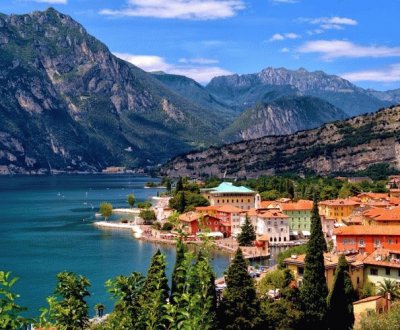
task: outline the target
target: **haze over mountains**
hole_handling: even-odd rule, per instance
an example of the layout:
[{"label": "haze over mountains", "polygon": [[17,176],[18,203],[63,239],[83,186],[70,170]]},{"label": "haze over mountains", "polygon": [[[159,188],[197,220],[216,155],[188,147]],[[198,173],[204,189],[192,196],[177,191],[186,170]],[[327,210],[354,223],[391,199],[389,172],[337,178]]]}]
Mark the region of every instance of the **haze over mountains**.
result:
[{"label": "haze over mountains", "polygon": [[339,77],[319,72],[311,72],[301,69],[295,71],[269,68],[255,74],[216,77],[205,87],[186,77],[160,73],[148,73],[133,65],[114,56],[104,44],[88,34],[82,26],[71,18],[51,8],[45,11],[22,15],[0,15],[0,169],[1,173],[39,173],[51,170],[80,171],[98,171],[107,166],[118,165],[134,168],[150,166],[163,162],[178,154],[199,148],[268,135],[292,133],[302,129],[314,128],[324,123],[377,109],[400,101],[400,90],[381,92],[362,89]]}]

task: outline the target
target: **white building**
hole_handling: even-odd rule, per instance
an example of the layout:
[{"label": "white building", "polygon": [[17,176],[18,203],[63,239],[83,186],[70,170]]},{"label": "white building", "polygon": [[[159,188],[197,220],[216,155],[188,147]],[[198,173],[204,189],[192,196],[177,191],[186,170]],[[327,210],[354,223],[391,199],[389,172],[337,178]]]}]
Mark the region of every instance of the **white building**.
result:
[{"label": "white building", "polygon": [[288,216],[278,211],[274,210],[267,210],[259,213],[256,218],[256,234],[260,236],[267,235],[269,238],[269,242],[271,243],[288,242],[290,238],[289,237],[289,225]]}]

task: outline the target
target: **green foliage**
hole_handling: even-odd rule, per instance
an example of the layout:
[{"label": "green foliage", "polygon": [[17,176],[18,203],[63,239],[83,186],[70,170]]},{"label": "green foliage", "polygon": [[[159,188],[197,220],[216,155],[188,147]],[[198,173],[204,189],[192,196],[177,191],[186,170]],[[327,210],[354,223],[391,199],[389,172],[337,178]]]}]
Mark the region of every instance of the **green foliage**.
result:
[{"label": "green foliage", "polygon": [[370,311],[361,317],[359,325],[354,330],[398,330],[400,327],[400,303],[393,303],[389,311],[386,313],[379,314],[374,311]]},{"label": "green foliage", "polygon": [[304,329],[301,327],[302,321],[304,316],[302,310],[293,302],[289,300],[281,298],[281,299],[273,301],[263,301],[261,304],[262,312],[266,320],[267,326],[265,329],[275,330]]},{"label": "green foliage", "polygon": [[90,282],[84,277],[71,272],[62,272],[57,275],[57,282],[54,296],[48,298],[49,305],[48,316],[50,321],[60,330],[67,330],[86,329],[89,321],[88,314],[88,305],[84,298],[90,295],[87,289],[90,285]]},{"label": "green foliage", "polygon": [[146,202],[139,202],[137,205],[138,208],[143,209],[149,209],[152,205],[152,203],[148,201],[144,201]]},{"label": "green foliage", "polygon": [[12,288],[19,278],[11,278],[11,272],[0,271],[0,329],[8,330],[19,329],[29,322],[19,314],[27,309],[18,305],[16,301],[19,297],[19,295],[12,292]]},{"label": "green foliage", "polygon": [[367,280],[364,283],[364,285],[359,295],[361,300],[362,299],[372,296],[376,295],[376,289],[375,284]]},{"label": "green foliage", "polygon": [[208,206],[209,204],[208,200],[201,195],[199,194],[188,191],[179,191],[174,197],[170,199],[169,204],[170,207],[175,210],[181,213],[192,210],[196,207],[199,206]]},{"label": "green foliage", "polygon": [[277,270],[271,271],[265,274],[263,278],[259,282],[257,286],[257,289],[259,296],[263,297],[267,294],[269,290],[281,289],[286,286],[287,286],[285,282],[285,274],[284,270],[278,269]]},{"label": "green foliage", "polygon": [[174,227],[174,225],[173,224],[169,222],[166,222],[162,225],[161,230],[165,231],[169,231],[173,229]]},{"label": "green foliage", "polygon": [[350,276],[348,272],[349,266],[343,254],[341,254],[336,268],[334,280],[332,289],[329,294],[327,300],[328,312],[327,317],[329,328],[333,330],[352,329],[354,322],[353,302],[355,301],[355,292],[353,288]]},{"label": "green foliage", "polygon": [[177,183],[176,182],[176,187],[175,192],[177,193],[184,190],[183,187],[182,177],[179,177]]},{"label": "green foliage", "polygon": [[326,299],[328,292],[325,275],[324,257],[323,253],[327,248],[325,239],[322,230],[321,222],[319,217],[317,201],[314,199],[311,221],[311,231],[309,240],[307,246],[307,251],[305,259],[305,264],[303,282],[301,289],[301,298],[305,308],[305,320],[308,327],[312,329],[324,329],[326,326],[326,314],[327,310]]},{"label": "green foliage", "polygon": [[111,216],[113,207],[111,203],[105,202],[104,202],[100,204],[99,211],[101,214],[105,219],[106,220]]},{"label": "green foliage", "polygon": [[174,296],[178,294],[178,295],[181,294],[185,283],[181,281],[185,280],[186,273],[186,269],[183,264],[185,259],[185,252],[186,250],[184,245],[181,239],[179,239],[177,243],[176,252],[176,260],[172,275],[172,280],[170,300],[173,304],[174,302]]},{"label": "green foliage", "polygon": [[243,225],[241,227],[241,231],[238,236],[237,239],[240,247],[241,246],[252,246],[254,241],[256,238],[256,234],[254,228],[249,219],[247,215],[246,216],[245,221]]},{"label": "green foliage", "polygon": [[385,278],[382,283],[381,281],[377,282],[378,285],[377,290],[377,294],[384,296],[388,294],[390,294],[391,299],[394,300],[400,297],[400,289],[397,282],[396,281]]},{"label": "green foliage", "polygon": [[246,329],[260,329],[262,325],[262,320],[260,316],[260,303],[256,295],[256,291],[254,281],[250,276],[247,270],[247,263],[243,256],[242,251],[238,249],[232,262],[229,267],[225,277],[226,281],[227,287],[224,291],[219,307],[218,311],[220,326],[223,329],[233,329],[237,330]]},{"label": "green foliage", "polygon": [[165,260],[165,256],[161,254],[160,250],[157,251],[152,258],[145,282],[139,299],[141,312],[139,318],[141,323],[144,325],[146,329],[162,329],[162,327],[166,326],[168,322],[164,317],[165,311],[165,307],[169,294],[168,280],[165,273],[166,265]]},{"label": "green foliage", "polygon": [[114,309],[107,319],[106,324],[106,329],[116,329],[127,330],[139,328],[140,324],[138,318],[141,312],[141,309],[139,303],[139,298],[142,293],[145,278],[139,273],[134,272],[129,276],[118,276],[113,279],[106,282],[106,286],[113,297],[116,300]]},{"label": "green foliage", "polygon": [[139,217],[143,219],[144,220],[144,224],[148,225],[153,223],[157,218],[155,213],[154,210],[146,209],[142,209],[139,214]]},{"label": "green foliage", "polygon": [[285,268],[284,260],[294,254],[298,255],[305,254],[307,251],[307,245],[305,244],[303,245],[293,246],[286,250],[278,253],[277,260],[278,267],[281,268],[279,269]]},{"label": "green foliage", "polygon": [[134,206],[135,202],[135,195],[133,194],[129,194],[127,197],[127,201],[128,205],[132,208]]},{"label": "green foliage", "polygon": [[272,201],[280,198],[283,197],[281,193],[278,191],[274,189],[273,190],[269,190],[261,192],[260,195],[262,200],[267,201]]}]

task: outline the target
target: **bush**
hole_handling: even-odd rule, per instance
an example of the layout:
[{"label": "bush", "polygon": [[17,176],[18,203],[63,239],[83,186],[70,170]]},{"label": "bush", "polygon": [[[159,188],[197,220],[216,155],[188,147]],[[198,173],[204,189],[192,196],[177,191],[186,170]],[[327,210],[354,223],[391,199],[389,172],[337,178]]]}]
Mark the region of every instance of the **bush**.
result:
[{"label": "bush", "polygon": [[139,216],[144,220],[144,224],[149,225],[147,224],[152,224],[157,218],[155,213],[153,210],[147,209],[143,209],[142,211],[141,209]]},{"label": "bush", "polygon": [[172,223],[168,222],[166,222],[166,224],[165,222],[161,228],[161,230],[165,231],[169,231],[173,229],[173,227],[174,227]]},{"label": "bush", "polygon": [[288,249],[284,251],[279,253],[277,259],[278,267],[280,268],[284,268],[284,262],[283,264],[284,259],[288,258],[293,254],[298,254],[296,255],[305,254],[307,249],[307,245],[305,244],[303,245],[295,246]]},{"label": "bush", "polygon": [[152,205],[152,203],[148,201],[144,201],[146,202],[141,202],[137,204],[137,207],[141,209],[149,209]]},{"label": "bush", "polygon": [[157,230],[160,230],[161,228],[161,223],[157,221],[153,223],[152,227]]}]

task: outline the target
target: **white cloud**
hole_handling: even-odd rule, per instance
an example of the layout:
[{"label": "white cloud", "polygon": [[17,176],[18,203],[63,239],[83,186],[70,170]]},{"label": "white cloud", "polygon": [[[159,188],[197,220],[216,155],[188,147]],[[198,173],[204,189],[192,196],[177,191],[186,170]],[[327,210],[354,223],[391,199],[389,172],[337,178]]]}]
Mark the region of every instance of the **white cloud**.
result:
[{"label": "white cloud", "polygon": [[275,33],[269,40],[270,42],[275,41],[281,41],[287,39],[296,39],[301,38],[301,36],[295,33],[283,33],[285,34]]},{"label": "white cloud", "polygon": [[34,0],[32,1],[40,3],[57,4],[67,4],[68,2],[68,0]]},{"label": "white cloud", "polygon": [[285,53],[286,53],[290,52],[289,48],[285,48],[287,47],[283,48],[280,50],[280,52]]},{"label": "white cloud", "polygon": [[121,16],[144,17],[151,17],[167,19],[183,19],[204,20],[208,20],[226,18],[234,16],[241,10],[245,8],[244,2],[241,0],[167,0],[127,0],[127,5],[125,8],[117,10],[107,9],[102,9],[99,13],[106,16],[112,16],[117,17]]},{"label": "white cloud", "polygon": [[310,31],[310,34],[318,34],[324,32],[324,30],[331,30],[329,29],[341,30],[345,28],[343,27],[350,26],[354,26],[358,24],[359,23],[355,20],[350,18],[334,16],[335,17],[330,17],[308,18],[299,18],[297,21],[304,23],[308,23],[312,25],[318,25],[319,28],[314,30]]},{"label": "white cloud", "polygon": [[341,77],[348,80],[355,82],[362,81],[387,82],[400,82],[400,64],[394,64],[390,66],[385,68],[373,70],[369,70],[350,72],[342,74]]},{"label": "white cloud", "polygon": [[163,71],[168,73],[187,76],[201,83],[208,83],[214,76],[228,75],[233,73],[216,65],[208,65],[217,63],[219,61],[201,58],[187,59],[180,59],[178,64],[169,64],[163,57],[151,55],[138,55],[123,53],[114,53],[114,55],[139,67],[145,71],[151,72],[156,71]]},{"label": "white cloud", "polygon": [[211,64],[215,64],[219,63],[219,61],[214,59],[202,58],[194,58],[190,59],[186,58],[182,58],[177,61],[180,63],[188,64],[186,63],[197,64],[206,65]]},{"label": "white cloud", "polygon": [[301,53],[318,53],[322,55],[322,59],[327,60],[332,60],[338,58],[373,58],[396,57],[400,57],[400,47],[390,47],[373,45],[367,46],[358,45],[348,41],[334,40],[317,40],[315,41],[310,41],[305,43],[296,50]]}]

